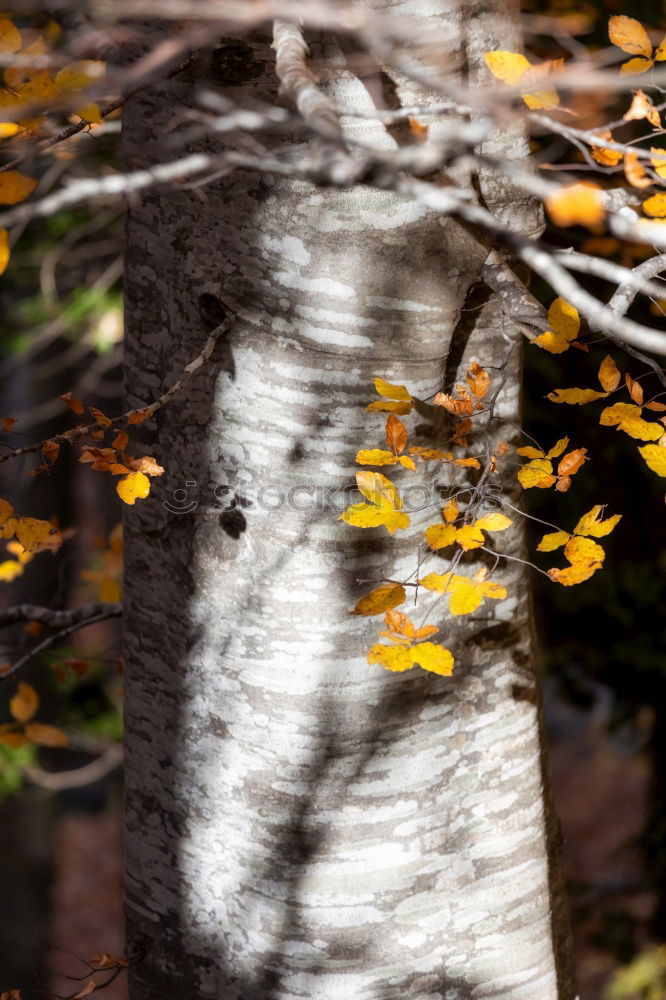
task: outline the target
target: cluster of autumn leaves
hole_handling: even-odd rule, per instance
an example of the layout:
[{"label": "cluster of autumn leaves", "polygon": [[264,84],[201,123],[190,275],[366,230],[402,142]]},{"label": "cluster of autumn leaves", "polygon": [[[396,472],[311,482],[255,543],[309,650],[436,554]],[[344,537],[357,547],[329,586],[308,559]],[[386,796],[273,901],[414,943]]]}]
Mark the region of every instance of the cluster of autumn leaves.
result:
[{"label": "cluster of autumn leaves", "polygon": [[[113,440],[105,446],[104,438],[115,422],[96,407],[89,407],[88,411],[93,422],[87,426],[79,425],[60,435],[59,439],[70,444],[78,440],[81,444],[80,462],[89,465],[94,470],[120,477],[115,489],[122,501],[130,506],[150,493],[150,477],[162,476],[164,469],[150,456],[135,458],[127,452],[128,434],[122,429],[113,432]],[[63,535],[54,522],[30,517],[18,516],[8,501],[0,498],[0,538],[8,541],[7,552],[14,557],[0,562],[0,581],[10,582],[22,573],[24,567],[36,553],[47,551],[54,552],[62,545]],[[61,445],[59,440],[51,439],[44,442],[41,447],[42,462],[30,471],[30,475],[38,475],[51,469],[59,457]],[[61,397],[68,409],[76,415],[82,415],[85,408],[83,402],[68,392]],[[147,418],[149,410],[138,410],[126,415],[126,425],[138,424]],[[5,418],[3,424],[5,431],[11,430],[16,422],[14,418]]]},{"label": "cluster of autumn leaves", "polygon": [[[49,21],[42,29],[20,28],[8,17],[0,17],[0,57],[7,59],[14,55],[18,57],[15,65],[9,63],[3,71],[0,89],[0,140],[9,140],[13,154],[20,152],[18,144],[35,137],[47,137],[51,121],[47,112],[62,106],[73,106],[72,120],[82,120],[91,124],[100,123],[101,113],[98,104],[83,97],[79,105],[76,99],[77,95],[100,83],[106,72],[106,63],[98,60],[80,60],[68,63],[54,72],[40,64],[40,58],[49,54],[60,37],[61,29],[55,21]],[[7,169],[0,172],[0,205],[14,205],[27,199],[35,189],[37,181],[16,169]],[[9,235],[6,229],[0,229],[0,274],[4,272],[10,259]]]},{"label": "cluster of autumn leaves", "polygon": [[[532,445],[515,448],[500,440],[489,455],[459,457],[439,447],[408,446],[409,431],[397,414],[405,416],[418,404],[406,387],[377,378],[373,381],[380,400],[370,404],[367,411],[388,413],[385,430],[386,449],[361,449],[355,459],[360,466],[396,466],[414,473],[417,461],[433,462],[479,470],[484,478],[496,472],[499,460],[510,454],[526,459],[516,473],[522,489],[553,487],[565,493],[588,457],[586,448],[568,449],[570,439],[563,437],[548,452]],[[469,577],[456,572],[462,555],[477,548],[500,557],[488,544],[493,535],[511,528],[512,519],[498,509],[483,513],[483,492],[462,485],[443,504],[439,521],[424,528],[424,541],[429,553],[454,549],[447,573],[429,572],[408,585],[446,596],[451,616],[473,614],[485,600],[500,600],[508,597],[504,584],[487,579],[487,569],[482,567]],[[362,616],[384,615],[386,628],[379,635],[388,642],[376,642],[369,651],[368,662],[399,672],[416,667],[448,676],[453,671],[454,659],[451,651],[429,640],[439,629],[431,624],[416,627],[406,615],[396,610],[407,598],[406,584],[386,580],[361,599],[351,613]],[[645,421],[641,410],[666,411],[666,405],[656,400],[644,403],[642,385],[627,373],[624,379],[610,355],[601,362],[597,376],[602,390],[557,389],[547,397],[557,403],[582,404],[607,397],[626,387],[632,402],[616,402],[602,410],[600,424],[615,427],[634,438],[651,442],[638,450],[651,469],[666,477],[666,417]],[[603,505],[596,505],[579,519],[572,531],[558,530],[543,534],[536,551],[549,554],[561,549],[567,565],[546,570],[551,580],[567,587],[587,581],[603,564],[606,554],[598,540],[610,534],[622,516],[604,517]],[[382,473],[363,468],[356,473],[356,482],[364,500],[349,506],[339,517],[345,523],[359,528],[384,527],[392,535],[411,526],[397,486]],[[468,367],[464,384],[457,384],[453,393],[438,392],[433,402],[458,418],[450,434],[451,445],[468,448],[475,416],[491,411],[488,400],[492,377],[474,360]],[[553,336],[563,336],[568,347],[581,326],[576,315],[574,323],[554,322]],[[560,301],[552,316],[573,319],[568,304]]]},{"label": "cluster of autumn leaves", "polygon": [[[537,65],[531,64],[523,54],[504,50],[495,50],[485,54],[485,62],[494,77],[519,90],[523,101],[530,110],[552,111],[560,107],[560,98],[555,88],[544,85],[545,79],[565,69],[564,59],[550,60]],[[597,129],[589,138],[590,155],[601,167],[614,168],[622,163],[625,179],[635,189],[645,189],[666,178],[666,148],[652,146],[649,152],[651,172],[645,169],[645,162],[635,150],[623,148],[620,142],[613,148],[614,138],[611,129]],[[554,223],[560,227],[582,225],[596,230],[603,221],[606,209],[603,188],[591,182],[581,182],[562,186],[552,191],[545,199],[545,205]],[[654,47],[645,28],[637,19],[624,15],[610,17],[608,27],[610,42],[633,57],[621,65],[620,74],[645,74],[657,63],[666,60],[666,36]],[[646,120],[658,136],[663,134],[660,112],[651,99],[641,88],[633,91],[632,103],[622,117],[623,121]],[[666,193],[658,192],[642,202],[642,209],[647,218],[641,221],[642,231],[653,222],[666,219]]]}]

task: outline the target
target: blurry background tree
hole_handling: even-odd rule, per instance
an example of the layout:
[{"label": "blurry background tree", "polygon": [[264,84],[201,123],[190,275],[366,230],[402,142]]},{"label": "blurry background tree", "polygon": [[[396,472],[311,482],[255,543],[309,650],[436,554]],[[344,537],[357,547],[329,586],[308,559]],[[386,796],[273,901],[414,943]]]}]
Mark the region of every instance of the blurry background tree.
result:
[{"label": "blurry background tree", "polygon": [[[655,635],[664,588],[654,547],[661,519],[663,486],[639,466],[635,443],[610,430],[595,428],[588,411],[540,403],[545,393],[559,385],[582,384],[573,379],[571,352],[556,357],[531,346],[526,352],[527,431],[540,442],[551,442],[569,432],[571,439],[587,445],[594,458],[572,492],[563,496],[544,490],[528,490],[525,495],[531,513],[547,521],[569,526],[601,496],[611,509],[624,514],[623,529],[610,540],[606,573],[597,573],[589,583],[570,589],[552,587],[538,574],[533,574],[537,588],[536,605],[544,656],[552,669],[549,706],[553,738],[572,739],[572,721],[591,716],[612,731],[606,754],[648,752],[652,762],[652,779],[658,792],[650,798],[655,807],[640,861],[628,866],[620,878],[598,881],[594,886],[576,886],[572,898],[574,913],[589,948],[590,941],[620,962],[627,962],[650,941],[663,941],[663,819],[660,810],[663,768],[659,723],[660,694],[663,681],[663,636]],[[102,122],[54,145],[48,154],[35,159],[43,132],[20,133],[7,139],[7,161],[29,154],[19,168],[40,181],[30,200],[9,219],[12,243],[18,243],[3,282],[11,325],[6,341],[6,391],[1,412],[19,418],[4,439],[9,450],[50,439],[64,427],[59,397],[67,392],[111,416],[122,412],[117,383],[120,335],[118,286],[119,216],[117,207],[92,211],[84,205],[90,192],[73,184],[59,201],[64,171],[69,179],[107,177],[110,191],[128,189],[124,182],[114,188],[119,120],[114,110]],[[261,65],[248,65],[248,48],[236,38],[246,30],[238,4],[220,4],[227,14],[212,28],[227,40],[213,50],[211,62],[206,52],[189,63],[190,53],[210,39],[212,25],[191,21],[179,22],[180,33],[175,38],[170,21],[156,47],[149,36],[137,33],[137,25],[127,20],[120,30],[101,8],[90,8],[91,23],[61,8],[56,22],[66,30],[61,35],[47,12],[37,16],[25,6],[11,19],[23,34],[17,58],[8,46],[7,63],[15,61],[42,34],[48,44],[44,53],[30,58],[56,59],[50,77],[77,58],[119,64],[119,50],[129,49],[142,71],[121,69],[118,78],[123,92],[174,73],[174,83],[161,84],[135,103],[129,120],[128,153],[137,159],[128,166],[135,171],[156,159],[175,159],[192,150],[216,157],[229,150],[261,169],[265,149],[243,132],[268,124],[274,129],[269,148],[280,147],[286,127],[293,142],[294,119],[279,116],[293,106],[287,93],[273,119],[266,120],[266,109],[253,94],[237,89],[247,82],[252,90],[260,78],[267,84],[261,98],[275,102],[272,55],[258,38],[255,43]],[[195,187],[190,195],[149,192],[129,207],[135,233],[148,232],[143,246],[134,236],[130,293],[134,295],[131,317],[134,323],[142,322],[142,343],[131,351],[147,350],[140,377],[146,382],[134,403],[151,401],[181,376],[183,368],[203,345],[201,334],[213,329],[227,307],[218,305],[218,283],[204,266],[204,282],[194,281],[183,261],[192,260],[198,269],[205,244],[203,216],[214,224],[204,229],[218,259],[213,268],[229,258],[228,235],[218,233],[229,185],[236,195],[255,183],[246,173],[238,180],[215,182],[215,187]],[[40,822],[30,824],[31,834],[14,838],[31,851],[24,866],[28,881],[40,882],[49,862],[46,837],[34,839],[40,824],[44,832],[46,770],[71,771],[78,765],[102,760],[102,769],[117,766],[117,757],[106,755],[118,733],[118,691],[116,634],[111,621],[63,637],[60,642],[31,658],[20,678],[34,686],[42,698],[39,721],[54,722],[70,736],[70,749],[53,747],[40,750],[40,768],[36,770],[33,746],[0,749],[6,759],[2,779],[8,792],[27,775],[27,787],[40,790],[7,800],[6,807],[14,812],[3,825],[6,831],[20,829],[16,812],[31,808]],[[105,476],[95,476],[65,447],[58,459],[44,474],[30,478],[24,473],[35,464],[29,456],[3,465],[8,477],[2,494],[21,514],[45,518],[56,515],[65,531],[65,540],[55,559],[43,554],[24,564],[23,573],[12,582],[6,605],[13,606],[26,602],[56,608],[117,599],[112,585],[118,574],[118,538],[109,538],[120,503]],[[543,8],[526,12],[532,61],[584,55],[576,40],[583,41],[588,52],[607,45],[607,21],[592,9]],[[160,417],[163,449],[155,453],[153,423],[141,427],[142,436],[147,427],[153,455],[166,466],[167,455],[175,464],[166,470],[170,478],[157,495],[166,497],[179,485],[175,440],[188,450],[191,469],[201,433],[188,424],[206,419],[195,412],[207,390],[205,374]],[[606,219],[611,231],[594,235],[582,228],[549,229],[549,246],[575,247],[603,259],[630,266],[655,253],[655,247],[621,239],[622,225],[632,218],[625,212]],[[614,92],[609,78],[604,76],[593,90],[571,79],[566,104],[578,114],[574,127],[584,132],[607,127],[609,122],[621,119],[628,106],[627,93],[637,86],[635,79]],[[590,166],[589,155],[567,137],[533,119],[535,159],[545,165],[566,165],[569,180]],[[158,302],[153,302],[154,290],[146,287],[145,245],[151,245],[153,225],[165,226],[166,217],[173,211],[183,214],[177,226],[180,240],[170,244],[179,261],[168,257],[157,286]],[[613,996],[648,995],[648,989],[655,993],[661,972],[659,952],[648,952],[636,967],[615,984]],[[399,120],[390,124],[397,141],[408,152],[400,165],[409,172],[418,159],[418,129],[432,121],[429,111],[415,115],[411,130],[399,131]],[[28,622],[28,633],[15,624],[8,638],[7,659],[13,666],[51,631],[36,635],[37,626]],[[612,137],[624,142],[646,135],[636,148],[661,147],[660,130],[641,121],[625,124]],[[28,983],[44,933],[37,933],[19,976],[17,966],[2,976],[7,989]],[[224,546],[242,536],[254,513],[238,508],[223,515]],[[643,325],[660,329],[660,314],[650,315],[650,299],[640,297],[632,308],[632,317]],[[142,567],[141,577],[135,574],[142,611],[147,614],[148,577],[144,574],[140,541],[132,552],[133,568]],[[219,105],[219,97],[231,93],[249,102],[257,118],[234,119],[234,107]],[[610,188],[628,189],[620,166],[605,166],[593,180]],[[150,540],[149,551],[156,554],[158,546],[189,545],[184,539],[194,526],[174,528],[181,516],[169,520],[169,530],[181,539]],[[180,353],[171,341],[166,342],[159,360],[150,357],[167,332],[164,316],[186,341]],[[502,30],[491,41],[477,42],[479,59],[485,48],[517,49],[520,43]],[[63,106],[62,115],[49,109],[46,122],[56,135],[70,112],[72,128],[78,128],[76,111]],[[222,372],[223,379],[231,376],[232,353],[218,345],[211,371]],[[3,938],[17,942],[6,953],[19,957],[20,946],[29,944],[29,934],[16,932],[18,922],[13,919]],[[358,75],[369,81],[376,72],[374,65],[368,71],[353,44],[344,48]],[[586,277],[583,286],[605,301],[614,287],[600,278]],[[200,81],[215,84],[216,107],[204,101],[192,106]],[[648,26],[659,28],[659,10],[605,12],[640,16]],[[652,71],[640,84],[659,103],[659,76]],[[546,306],[552,301],[554,292],[537,278],[531,289]],[[359,403],[363,397],[362,383],[369,375],[390,373],[377,362],[357,377]],[[324,71],[323,82],[333,84],[333,93],[340,104],[353,100]],[[258,186],[261,201],[275,197],[273,182],[269,177]],[[313,165],[310,180],[322,182],[327,147],[324,143],[322,161]],[[320,73],[333,49],[331,40],[322,49],[316,48]],[[341,28],[342,9],[331,9],[326,29]],[[428,251],[428,238],[422,230],[423,275],[435,250]],[[611,967],[609,962],[592,971],[590,991]],[[215,165],[209,161],[194,166],[206,182]],[[375,101],[391,110],[390,95],[370,90]],[[289,247],[271,248],[290,270]],[[112,98],[114,90],[95,92],[95,82],[85,98]],[[519,96],[500,100],[497,115],[504,115],[508,103],[521,104]],[[261,997],[278,988],[267,981],[255,987]],[[569,127],[575,119],[554,111],[552,119]],[[32,99],[54,101],[53,93],[39,92],[40,82]],[[202,531],[204,552],[210,544],[210,520]],[[599,60],[617,59],[618,51],[599,50]],[[363,179],[382,186],[381,173],[375,166],[376,176],[366,174]],[[176,18],[187,17],[187,4],[168,12]],[[595,364],[587,365],[581,354],[576,366],[594,374]],[[165,15],[164,5],[155,4],[143,13]],[[349,440],[342,461],[352,460],[355,447]],[[33,220],[31,207],[41,201],[45,211]],[[291,837],[303,844],[302,827],[293,827]],[[407,675],[407,690],[426,684]],[[16,692],[15,678],[5,684],[8,698]],[[635,203],[654,193],[636,188]],[[473,301],[465,305],[476,316],[482,303]],[[165,564],[162,555],[153,570],[162,576]],[[467,986],[451,986],[453,996],[463,995]],[[223,148],[214,133],[222,128],[226,137]],[[138,767],[147,768],[150,757],[136,758]],[[250,19],[263,22],[257,3]],[[562,693],[570,700],[575,709],[563,709]],[[542,316],[535,311],[524,320],[538,323]],[[16,896],[25,902],[29,897],[25,885]],[[600,637],[612,637],[609,648],[602,649]],[[457,153],[463,159],[469,153],[464,141]],[[222,203],[211,213],[210,201],[219,197]],[[372,201],[378,217],[385,202]],[[295,308],[309,308],[296,294]],[[207,687],[202,696],[215,700],[214,691]],[[436,679],[435,691],[452,682]],[[355,134],[362,136],[369,126],[366,120]],[[156,322],[155,343],[146,340]],[[443,382],[433,370],[433,389]],[[52,190],[57,194],[50,208],[46,199]],[[422,100],[431,101],[418,85],[416,91]],[[314,25],[322,14],[312,5]],[[17,553],[8,551],[8,562],[17,562]],[[165,732],[169,752],[174,732]],[[648,165],[649,183],[659,186]],[[59,204],[74,206],[53,215]],[[146,117],[146,106],[156,113],[153,120]],[[118,970],[97,976],[100,983]],[[275,956],[268,964],[279,967],[281,959]],[[161,693],[169,699],[178,687]],[[430,141],[437,138],[436,128],[431,127]],[[268,372],[262,390],[268,394]],[[131,375],[132,387],[136,386],[137,373]],[[181,167],[179,185],[187,174]],[[121,16],[135,13],[118,8]],[[164,126],[162,135],[158,134],[158,121]],[[142,143],[152,134],[152,145]],[[546,329],[537,325],[530,334]],[[183,406],[187,416],[183,433]],[[297,464],[300,457],[294,453],[291,460]],[[614,355],[623,368],[620,352]],[[248,294],[242,286],[236,295]],[[159,255],[152,244],[153,260]],[[365,191],[360,205],[370,197]],[[168,240],[159,253],[168,251]],[[455,367],[446,374],[449,382]],[[88,580],[80,577],[88,569]],[[100,941],[100,952],[108,946]],[[275,389],[276,406],[280,388]],[[136,701],[137,716],[142,706]]]}]

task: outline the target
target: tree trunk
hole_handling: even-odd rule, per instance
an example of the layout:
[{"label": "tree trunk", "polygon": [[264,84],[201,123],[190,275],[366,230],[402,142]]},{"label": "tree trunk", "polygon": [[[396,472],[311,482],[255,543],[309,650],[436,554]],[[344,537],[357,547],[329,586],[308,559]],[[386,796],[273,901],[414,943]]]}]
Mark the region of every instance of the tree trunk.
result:
[{"label": "tree trunk", "polygon": [[[518,562],[501,569],[511,597],[470,619],[448,617],[441,601],[421,603],[459,659],[452,679],[416,670],[394,675],[364,660],[378,621],[348,616],[356,600],[371,587],[356,580],[412,574],[423,526],[437,517],[437,505],[412,517],[412,530],[390,539],[382,529],[358,531],[337,520],[327,492],[353,482],[355,452],[381,443],[383,419],[365,412],[374,375],[407,385],[423,400],[461,375],[473,358],[487,366],[503,364],[511,329],[477,281],[487,251],[454,222],[371,188],[325,191],[300,182],[240,171],[197,190],[155,190],[130,208],[127,269],[127,403],[144,405],[177,379],[232,301],[233,325],[209,363],[173,403],[136,430],[140,447],[167,467],[151,498],[127,510],[127,899],[131,1000],[289,1000],[300,998],[572,1000],[565,909],[553,859],[526,577]],[[447,0],[380,1],[393,11],[421,12],[435,28],[453,29],[449,58],[464,50],[467,63],[454,71],[475,77],[485,49],[518,47],[513,7]],[[202,76],[241,103],[255,95],[275,102],[278,88],[269,37],[220,41]],[[133,101],[124,120],[128,168],[174,156],[162,145],[177,106],[192,102],[193,80],[181,77]],[[371,107],[370,89],[346,70],[343,50],[329,37],[313,48],[338,71],[327,82],[340,101]],[[537,212],[493,177],[481,181],[487,203],[526,232],[538,228]],[[498,411],[507,421],[519,422],[519,364],[515,350]],[[404,105],[427,99],[414,85],[383,72],[377,76],[384,94]],[[492,138],[495,153],[526,157],[525,138],[515,129]],[[423,464],[413,478],[429,496],[451,474]],[[363,120],[347,130],[391,147],[397,139]],[[217,484],[244,495],[234,511],[215,509]],[[511,554],[522,553],[522,531],[517,527],[502,543]]]}]

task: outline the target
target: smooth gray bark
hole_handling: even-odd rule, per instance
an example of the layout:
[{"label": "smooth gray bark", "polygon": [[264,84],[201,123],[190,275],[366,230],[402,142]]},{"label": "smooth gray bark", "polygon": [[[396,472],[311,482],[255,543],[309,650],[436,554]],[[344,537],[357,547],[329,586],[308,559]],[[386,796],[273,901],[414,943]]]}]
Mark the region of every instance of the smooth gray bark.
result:
[{"label": "smooth gray bark", "polygon": [[[233,326],[204,372],[156,419],[137,428],[136,440],[167,468],[151,499],[126,510],[127,896],[131,1000],[291,1000],[295,998],[571,1000],[574,994],[566,944],[566,915],[553,857],[553,827],[547,806],[526,576],[515,562],[500,570],[511,596],[469,618],[448,619],[444,603],[426,595],[417,617],[437,622],[459,662],[450,680],[415,670],[397,676],[365,662],[375,623],[348,614],[365,590],[358,577],[407,576],[414,570],[419,536],[437,508],[413,516],[412,530],[390,539],[383,530],[352,530],[300,488],[323,491],[353,482],[355,451],[380,445],[384,421],[365,412],[374,375],[407,384],[420,398],[430,397],[474,360],[501,365],[510,328],[492,301],[475,284],[488,251],[454,223],[370,188],[322,191],[301,183],[241,171],[197,191],[155,190],[130,207],[127,270],[127,403],[144,405],[178,377],[232,301]],[[464,71],[475,77],[486,49],[518,47],[513,7],[441,0],[386,3],[452,29],[451,54],[466,53]],[[192,101],[193,80],[180,78],[134,101],[123,119],[128,168],[167,158],[162,142],[175,107]],[[204,75],[239,100],[256,92],[274,101],[277,87],[269,38],[220,42]],[[486,202],[524,232],[539,229],[535,209],[488,176],[481,183]],[[336,96],[370,106],[369,90],[348,71],[338,43],[326,38],[318,49],[335,68],[326,83]],[[229,514],[214,510],[213,487],[247,480],[251,505]],[[498,412],[513,424],[519,421],[519,365],[516,350]],[[412,84],[383,75],[379,83],[402,104],[425,98]],[[492,138],[493,151],[524,158],[526,141],[517,130]],[[417,478],[429,490],[451,474],[423,464]],[[507,552],[522,553],[522,533],[518,525],[501,538]],[[363,135],[391,145],[397,140],[365,121]],[[293,497],[273,511],[269,486]],[[199,503],[191,513],[170,513],[159,501],[178,507]]]}]

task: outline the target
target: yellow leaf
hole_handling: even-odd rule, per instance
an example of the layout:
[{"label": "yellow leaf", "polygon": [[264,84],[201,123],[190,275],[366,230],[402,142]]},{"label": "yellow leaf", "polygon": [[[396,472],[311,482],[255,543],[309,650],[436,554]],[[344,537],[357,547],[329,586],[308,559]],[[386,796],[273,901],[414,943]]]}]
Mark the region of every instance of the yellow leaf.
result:
[{"label": "yellow leaf", "polygon": [[0,204],[11,205],[15,204],[24,200],[32,193],[37,183],[34,179],[26,176],[15,170],[8,170],[0,175]]},{"label": "yellow leaf", "polygon": [[552,88],[532,92],[522,93],[522,98],[526,106],[531,110],[552,110],[558,107],[560,103],[559,96],[556,90]]},{"label": "yellow leaf", "polygon": [[415,471],[416,467],[414,460],[407,456],[399,456],[397,460],[399,464],[406,468],[410,469],[411,471]]},{"label": "yellow leaf", "polygon": [[499,512],[495,512],[484,516],[475,521],[475,526],[480,529],[487,531],[502,531],[506,529],[513,523],[511,519]]},{"label": "yellow leaf", "polygon": [[588,562],[597,562],[602,563],[605,558],[605,553],[602,547],[590,538],[579,536],[573,536],[566,544],[564,550],[564,554],[570,563]]},{"label": "yellow leaf", "polygon": [[93,60],[82,60],[67,64],[59,70],[54,79],[55,85],[64,94],[76,93],[89,87],[102,79],[106,71],[106,65],[103,61]]},{"label": "yellow leaf", "polygon": [[534,459],[541,459],[546,457],[543,451],[531,446],[525,446],[517,449],[517,454],[523,457]]},{"label": "yellow leaf", "polygon": [[453,498],[446,503],[443,509],[443,516],[446,523],[450,524],[456,520],[459,515],[459,509],[457,501]]},{"label": "yellow leaf", "polygon": [[456,616],[471,613],[476,610],[481,606],[483,598],[480,585],[468,578],[454,576],[451,591],[449,603],[449,609],[451,614]]},{"label": "yellow leaf", "polygon": [[463,458],[454,459],[454,464],[458,466],[478,469],[480,468],[480,464],[479,460],[473,457]]},{"label": "yellow leaf", "polygon": [[605,397],[606,393],[599,392],[591,389],[568,388],[566,389],[557,389],[547,394],[547,398],[553,402],[558,403],[574,404],[583,405],[589,402]]},{"label": "yellow leaf", "polygon": [[425,538],[431,548],[437,550],[452,544],[456,539],[457,530],[452,524],[437,524],[429,526],[425,530]]},{"label": "yellow leaf", "polygon": [[373,504],[363,503],[359,503],[350,506],[341,514],[339,519],[352,526],[365,528],[381,526],[384,522],[384,509]]},{"label": "yellow leaf", "polygon": [[596,505],[580,518],[574,530],[575,534],[580,535],[596,537],[603,537],[609,534],[621,519],[621,515],[615,515],[604,520],[600,518],[603,510],[603,505]]},{"label": "yellow leaf", "polygon": [[445,452],[438,449],[419,447],[421,446],[410,446],[409,450],[411,454],[415,455],[425,462],[433,460],[439,460],[448,462],[452,461],[453,456],[451,452]]},{"label": "yellow leaf", "polygon": [[390,534],[406,529],[410,523],[409,516],[401,511],[402,503],[394,484],[379,473],[362,470],[355,475],[359,490],[372,503],[351,505],[339,518],[348,524],[359,527],[375,527],[383,525]]},{"label": "yellow leaf", "polygon": [[559,354],[564,352],[569,349],[570,344],[562,335],[548,331],[533,338],[529,343],[535,344],[550,353],[555,354]]},{"label": "yellow leaf", "polygon": [[133,505],[137,499],[144,499],[150,494],[150,481],[144,473],[140,472],[133,472],[120,480],[116,486],[116,491],[123,502],[129,505]]},{"label": "yellow leaf", "polygon": [[23,574],[24,571],[21,563],[14,560],[7,560],[0,562],[0,581],[5,582],[12,582],[14,579]]},{"label": "yellow leaf", "polygon": [[473,525],[465,525],[458,529],[456,535],[456,541],[464,551],[466,551],[483,546],[485,539],[482,531],[477,527]]},{"label": "yellow leaf", "polygon": [[7,501],[3,499],[0,499],[0,525],[7,521],[11,517],[13,513],[13,508],[11,504]]},{"label": "yellow leaf", "polygon": [[25,735],[30,741],[42,746],[53,747],[62,747],[67,746],[68,742],[66,734],[58,728],[51,725],[35,722],[29,722],[25,727]]},{"label": "yellow leaf", "polygon": [[564,186],[549,194],[545,200],[545,205],[554,224],[560,227],[566,227],[576,225],[583,225],[589,227],[597,227],[603,220],[605,212],[603,191],[597,185],[581,182]]},{"label": "yellow leaf", "polygon": [[356,473],[356,480],[359,491],[371,502],[377,504],[387,502],[396,509],[400,509],[402,505],[397,489],[393,483],[381,474],[363,470]]},{"label": "yellow leaf", "polygon": [[535,459],[524,466],[517,472],[518,480],[525,489],[534,487],[547,488],[555,482],[555,477],[552,475],[553,469],[552,463],[546,459]]},{"label": "yellow leaf", "polygon": [[9,53],[18,52],[22,45],[22,38],[19,30],[10,19],[4,18],[0,20],[0,52],[5,53]]},{"label": "yellow leaf", "polygon": [[553,551],[567,543],[571,537],[567,532],[559,531],[545,534],[537,547],[537,551],[548,552]]},{"label": "yellow leaf", "polygon": [[664,428],[660,423],[644,420],[641,416],[641,407],[634,404],[618,402],[603,410],[600,417],[600,424],[604,426],[617,426],[617,429],[623,431],[633,438],[645,441],[654,441],[659,439],[664,432]]},{"label": "yellow leaf", "polygon": [[121,587],[119,581],[110,577],[104,576],[100,579],[99,590],[99,599],[104,602],[115,603],[121,599]]},{"label": "yellow leaf", "polygon": [[444,676],[451,676],[454,666],[454,659],[450,651],[437,644],[429,642],[423,642],[411,648],[412,659],[413,663],[428,671]]},{"label": "yellow leaf", "polygon": [[75,108],[75,112],[82,120],[92,124],[98,124],[101,122],[102,116],[101,110],[98,104],[94,102]]},{"label": "yellow leaf", "polygon": [[413,664],[412,653],[410,647],[400,646],[387,646],[380,644],[374,644],[368,653],[367,660],[369,664],[379,664],[386,669],[395,672],[401,672],[412,668]]},{"label": "yellow leaf", "polygon": [[660,192],[645,200],[642,205],[643,211],[649,216],[661,218],[666,217],[666,192]]},{"label": "yellow leaf", "polygon": [[627,61],[620,68],[620,74],[640,74],[649,71],[653,65],[653,59],[638,57]]},{"label": "yellow leaf", "polygon": [[10,258],[9,237],[8,231],[5,229],[0,229],[0,274],[4,273],[7,267]]},{"label": "yellow leaf", "polygon": [[517,85],[526,72],[532,67],[524,55],[504,50],[495,50],[484,54],[485,61],[490,71],[495,77],[512,86]]},{"label": "yellow leaf", "polygon": [[360,599],[351,613],[355,615],[369,616],[379,614],[394,608],[403,603],[406,598],[405,590],[401,585],[389,583],[376,588]]},{"label": "yellow leaf", "polygon": [[587,563],[585,562],[577,562],[564,569],[553,568],[548,570],[548,575],[557,582],[565,586],[571,586],[585,581],[591,577],[597,569],[601,568],[602,563],[598,562]]},{"label": "yellow leaf", "polygon": [[368,405],[365,410],[368,412],[389,412],[389,413],[405,415],[410,413],[414,405],[410,402],[377,401]]},{"label": "yellow leaf", "polygon": [[662,61],[666,60],[666,35],[660,43],[654,55],[655,61]]},{"label": "yellow leaf", "polygon": [[553,331],[563,336],[567,341],[571,341],[575,339],[580,329],[580,318],[577,309],[561,297],[557,297],[548,309],[548,321]]},{"label": "yellow leaf", "polygon": [[565,437],[558,440],[554,446],[548,451],[545,457],[548,459],[558,458],[566,449],[569,443],[569,437]]},{"label": "yellow leaf", "polygon": [[666,477],[666,448],[655,444],[650,444],[638,449],[650,469],[658,474],[659,476]]},{"label": "yellow leaf", "polygon": [[422,586],[429,590],[449,595],[449,608],[452,615],[459,615],[471,613],[480,607],[484,597],[495,599],[501,599],[507,596],[507,591],[502,585],[489,581],[483,581],[464,577],[450,572],[445,574],[430,573],[419,581]]},{"label": "yellow leaf", "polygon": [[379,449],[361,450],[356,454],[356,463],[363,465],[373,465],[377,466],[390,465],[394,465],[398,460],[395,454],[391,452]]},{"label": "yellow leaf", "polygon": [[489,581],[481,581],[478,584],[482,596],[494,599],[503,599],[507,597],[507,590],[503,585]]},{"label": "yellow leaf", "polygon": [[645,29],[638,20],[624,15],[616,15],[609,18],[609,37],[611,42],[629,54],[650,57],[652,53],[652,45]]},{"label": "yellow leaf", "polygon": [[30,684],[23,682],[19,682],[17,692],[9,699],[9,708],[12,716],[18,723],[25,723],[32,719],[36,712],[39,705],[39,698],[37,693],[34,688]]},{"label": "yellow leaf", "polygon": [[651,165],[659,177],[666,180],[666,150],[652,146],[650,150],[651,156]]},{"label": "yellow leaf", "polygon": [[602,387],[607,393],[611,392],[617,388],[621,380],[621,374],[611,356],[607,355],[602,362],[599,369],[598,376],[599,381]]},{"label": "yellow leaf", "polygon": [[405,386],[392,384],[380,378],[375,378],[373,381],[376,392],[380,395],[392,400],[411,402],[411,396]]},{"label": "yellow leaf", "polygon": [[29,552],[48,551],[56,551],[62,543],[62,536],[60,532],[55,530],[50,522],[33,518],[25,517],[16,519],[14,527],[16,536],[23,547]]}]

